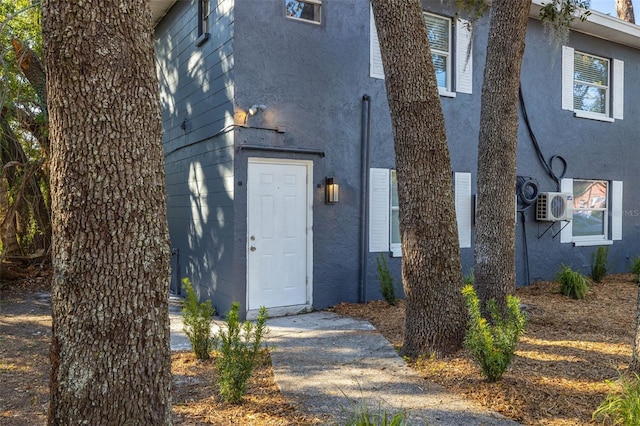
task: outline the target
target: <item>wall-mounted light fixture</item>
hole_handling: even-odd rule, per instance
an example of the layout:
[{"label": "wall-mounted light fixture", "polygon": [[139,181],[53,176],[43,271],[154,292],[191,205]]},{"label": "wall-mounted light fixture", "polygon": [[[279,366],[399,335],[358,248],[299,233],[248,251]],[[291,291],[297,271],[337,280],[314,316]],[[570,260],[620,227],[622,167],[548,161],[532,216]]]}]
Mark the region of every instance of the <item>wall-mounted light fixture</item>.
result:
[{"label": "wall-mounted light fixture", "polygon": [[326,192],[326,204],[335,204],[339,202],[339,185],[334,182],[334,177],[327,177],[326,180],[325,190]]},{"label": "wall-mounted light fixture", "polygon": [[259,112],[264,112],[267,108],[267,106],[262,104],[253,104],[248,110],[245,116],[244,120],[244,124],[247,125],[248,117],[256,115]]},{"label": "wall-mounted light fixture", "polygon": [[265,105],[259,104],[254,104],[249,108],[248,113],[250,116],[254,115],[258,112],[262,112],[266,110],[267,107]]}]

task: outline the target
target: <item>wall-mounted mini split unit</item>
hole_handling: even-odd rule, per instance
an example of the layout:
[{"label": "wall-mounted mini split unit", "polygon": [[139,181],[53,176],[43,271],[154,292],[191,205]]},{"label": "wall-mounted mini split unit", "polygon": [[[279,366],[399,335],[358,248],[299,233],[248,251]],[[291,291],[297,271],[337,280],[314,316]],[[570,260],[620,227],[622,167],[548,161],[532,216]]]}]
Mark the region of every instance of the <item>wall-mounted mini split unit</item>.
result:
[{"label": "wall-mounted mini split unit", "polygon": [[539,221],[568,221],[572,220],[573,214],[573,197],[571,193],[549,192],[543,192],[538,195],[536,206],[536,219]]}]

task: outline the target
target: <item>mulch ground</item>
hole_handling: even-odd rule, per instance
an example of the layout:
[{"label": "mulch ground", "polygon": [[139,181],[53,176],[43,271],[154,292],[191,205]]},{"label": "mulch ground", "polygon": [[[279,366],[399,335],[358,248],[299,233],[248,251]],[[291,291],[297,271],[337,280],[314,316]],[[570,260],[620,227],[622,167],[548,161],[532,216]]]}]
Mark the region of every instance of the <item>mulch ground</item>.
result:
[{"label": "mulch ground", "polygon": [[[540,282],[516,292],[528,312],[529,318],[526,334],[521,340],[512,366],[498,383],[487,383],[470,357],[464,350],[451,357],[441,360],[423,359],[412,362],[412,366],[421,372],[426,379],[439,383],[451,390],[523,424],[563,426],[592,424],[592,414],[613,387],[607,381],[614,381],[624,374],[630,361],[634,330],[634,319],[638,286],[632,274],[607,276],[602,283],[595,284],[584,300],[574,300],[557,293],[557,283]],[[340,314],[360,317],[371,321],[382,334],[397,347],[401,347],[404,325],[404,306],[402,302],[394,307],[378,301],[360,305],[344,304],[335,307],[334,311]]]},{"label": "mulch ground", "polygon": [[[504,415],[527,425],[581,425],[593,423],[590,416],[612,388],[606,381],[616,379],[625,372],[631,353],[638,286],[632,275],[607,276],[603,283],[594,285],[585,300],[573,300],[558,294],[554,283],[541,282],[516,292],[530,315],[527,331],[518,347],[513,365],[498,383],[488,384],[465,351],[443,360],[425,359],[414,361],[411,365],[425,377]],[[23,285],[0,285],[0,424],[4,426],[46,424],[49,370],[48,349],[51,322],[50,309],[46,298],[47,276]],[[248,394],[241,405],[226,405],[217,395],[215,361],[197,361],[189,352],[173,353],[174,402],[173,410],[174,424],[193,425],[292,425],[321,424],[322,420],[298,411],[281,396],[274,382],[268,354],[264,354],[251,382]],[[395,307],[379,301],[365,304],[342,304],[333,308],[336,313],[368,319],[394,346],[401,346],[404,323],[404,306],[402,301]]]}]

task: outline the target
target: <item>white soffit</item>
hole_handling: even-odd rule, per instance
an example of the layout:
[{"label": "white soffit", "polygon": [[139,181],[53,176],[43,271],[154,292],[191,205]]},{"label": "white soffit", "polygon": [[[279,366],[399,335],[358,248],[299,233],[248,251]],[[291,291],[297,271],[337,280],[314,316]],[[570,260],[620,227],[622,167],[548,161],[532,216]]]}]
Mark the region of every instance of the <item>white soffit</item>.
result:
[{"label": "white soffit", "polygon": [[154,25],[156,25],[161,19],[176,2],[178,0],[149,0],[152,12]]},{"label": "white soffit", "polygon": [[[572,23],[571,28],[576,31],[593,36],[635,48],[640,49],[640,26],[636,25],[597,11],[592,10],[586,21],[583,22],[577,19]],[[549,1],[533,0],[531,8],[530,15],[533,18],[539,19],[539,13],[543,4]]]}]

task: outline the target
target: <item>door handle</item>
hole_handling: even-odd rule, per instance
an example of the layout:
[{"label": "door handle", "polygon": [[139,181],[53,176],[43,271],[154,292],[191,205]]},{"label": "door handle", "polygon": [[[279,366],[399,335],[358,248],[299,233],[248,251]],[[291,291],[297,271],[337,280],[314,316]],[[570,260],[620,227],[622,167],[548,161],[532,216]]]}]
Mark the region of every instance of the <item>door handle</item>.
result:
[{"label": "door handle", "polygon": [[255,246],[251,246],[250,249],[251,252],[256,251],[256,247]]}]

